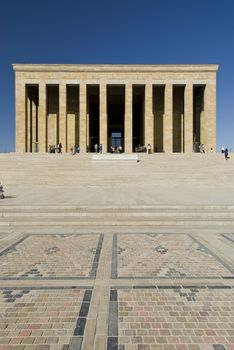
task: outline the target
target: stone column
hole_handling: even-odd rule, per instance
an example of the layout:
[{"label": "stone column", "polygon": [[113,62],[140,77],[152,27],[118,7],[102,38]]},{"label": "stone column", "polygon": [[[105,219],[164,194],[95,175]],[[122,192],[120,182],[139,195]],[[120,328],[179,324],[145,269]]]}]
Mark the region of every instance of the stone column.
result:
[{"label": "stone column", "polygon": [[204,141],[205,149],[209,152],[212,147],[213,151],[216,151],[216,86],[215,82],[212,84],[207,84],[205,88],[204,103],[204,113],[203,126],[201,123],[201,128],[205,129],[204,134]]},{"label": "stone column", "polygon": [[37,107],[34,100],[33,102],[32,100],[32,127],[31,125],[32,129],[32,152],[35,152],[36,142],[36,119]]},{"label": "stone column", "polygon": [[132,128],[132,92],[133,94],[132,88],[132,84],[126,84],[125,87],[125,123],[124,127],[125,141],[125,146],[124,144],[125,152],[128,153],[132,153]]},{"label": "stone column", "polygon": [[[79,107],[78,109],[79,101],[79,92],[77,96],[75,96],[76,100],[76,107],[73,113],[67,113],[67,151],[71,151],[69,150],[74,147],[74,145],[78,146],[79,144]],[[69,97],[68,95],[67,99],[67,101]],[[66,110],[68,111],[66,112],[72,112],[70,111]]]},{"label": "stone column", "polygon": [[189,153],[193,152],[193,85],[188,83],[185,87],[184,109],[184,151],[185,153]]},{"label": "stone column", "polygon": [[145,104],[144,123],[144,141],[145,145],[150,144],[151,146],[151,150],[153,153],[154,147],[154,125],[153,106],[153,88],[152,84],[146,84],[145,87]]},{"label": "stone column", "polygon": [[68,151],[76,145],[75,134],[75,129],[76,115],[74,114],[67,114],[67,149]]},{"label": "stone column", "polygon": [[67,152],[67,136],[66,138],[67,133],[66,112],[66,85],[64,84],[60,84],[59,87],[59,139],[58,141],[62,143],[62,150],[63,152]]},{"label": "stone column", "polygon": [[[47,117],[47,150],[49,146],[49,145],[53,145],[57,146],[57,145],[60,140],[58,140],[57,133],[57,121],[58,115],[56,114],[48,114]],[[65,149],[63,149],[61,150],[65,152]],[[63,146],[64,148],[64,145]]]},{"label": "stone column", "polygon": [[181,152],[185,152],[184,139],[184,114],[181,114]]},{"label": "stone column", "polygon": [[89,128],[90,118],[89,113],[85,114],[87,115],[86,121],[87,123],[87,127],[86,140],[87,138],[86,143],[88,147],[89,152],[90,150],[90,144],[89,140],[90,142],[89,137]]},{"label": "stone column", "polygon": [[27,95],[26,102],[26,111],[27,115],[26,120],[27,120],[26,127],[27,143],[27,147],[26,151],[29,152],[31,151],[31,118],[32,104],[30,99]]},{"label": "stone column", "polygon": [[205,113],[203,109],[200,113],[200,142],[201,144],[205,144],[206,140],[206,130],[205,117]]},{"label": "stone column", "polygon": [[106,84],[100,84],[99,88],[100,90],[100,124],[99,129],[100,127],[100,132],[99,141],[102,146],[103,153],[106,153],[107,151],[107,147],[108,143],[107,140],[108,136],[107,121],[107,88]]},{"label": "stone column", "polygon": [[16,135],[16,152],[26,152],[27,146],[27,135],[26,114],[26,107],[25,84],[20,82],[16,77],[15,93],[16,99],[16,106],[15,104],[16,112],[16,127],[15,131]]},{"label": "stone column", "polygon": [[46,131],[46,121],[47,117],[46,112],[47,114],[46,105],[46,85],[44,84],[39,84],[39,98],[38,117],[38,133],[39,151],[40,153],[47,152],[47,148]]},{"label": "stone column", "polygon": [[163,120],[163,146],[164,152],[169,153],[173,152],[173,85],[171,84],[166,84],[165,87],[165,110]]},{"label": "stone column", "polygon": [[87,138],[87,114],[86,116],[87,110],[87,100],[86,96],[87,90],[86,84],[80,84],[79,89],[80,100],[79,101],[79,136],[80,150],[82,153],[86,153],[87,151],[87,142],[86,144]]}]

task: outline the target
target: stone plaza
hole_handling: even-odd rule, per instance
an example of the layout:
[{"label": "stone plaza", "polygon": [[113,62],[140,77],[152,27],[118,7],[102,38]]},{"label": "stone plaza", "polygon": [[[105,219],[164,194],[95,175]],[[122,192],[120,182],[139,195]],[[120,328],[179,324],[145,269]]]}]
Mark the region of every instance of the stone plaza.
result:
[{"label": "stone plaza", "polygon": [[102,155],[83,154],[79,155],[62,154],[20,153],[14,154],[0,154],[0,178],[4,185],[6,198],[0,202],[0,350],[234,350],[234,202],[233,159],[225,160],[222,154],[138,154],[137,158],[121,158],[121,153],[114,159],[103,159]]}]

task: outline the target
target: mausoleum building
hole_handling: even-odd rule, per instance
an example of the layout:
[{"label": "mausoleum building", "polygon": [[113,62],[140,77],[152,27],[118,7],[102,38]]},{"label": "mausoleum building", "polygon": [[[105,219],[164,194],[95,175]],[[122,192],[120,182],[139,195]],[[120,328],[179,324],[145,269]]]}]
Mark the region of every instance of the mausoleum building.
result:
[{"label": "mausoleum building", "polygon": [[190,153],[198,150],[198,144],[204,144],[207,151],[215,151],[216,145],[216,73],[219,65],[106,65],[14,64],[16,77],[16,152],[48,152],[49,146],[56,145],[61,141],[63,152],[69,152],[75,145],[80,147],[81,152],[94,152],[94,144],[102,144],[103,152],[108,152],[113,147],[122,146],[124,152],[130,153],[135,151],[137,146],[150,144],[153,152],[183,152]]}]

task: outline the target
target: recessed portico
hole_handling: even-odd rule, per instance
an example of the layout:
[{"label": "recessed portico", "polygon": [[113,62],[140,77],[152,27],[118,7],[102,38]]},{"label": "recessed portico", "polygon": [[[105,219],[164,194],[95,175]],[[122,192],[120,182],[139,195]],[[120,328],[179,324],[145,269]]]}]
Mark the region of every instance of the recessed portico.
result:
[{"label": "recessed portico", "polygon": [[129,153],[134,152],[137,146],[151,144],[152,152],[190,152],[197,151],[200,143],[204,144],[207,150],[215,150],[216,138],[215,126],[216,122],[216,79],[217,65],[84,65],[20,65],[13,65],[16,72],[16,148],[17,152],[47,152],[50,145],[55,145],[61,141],[63,148],[63,152],[69,152],[72,147],[79,145],[81,152],[94,152],[94,144],[101,144],[104,152],[109,152],[111,148],[121,145],[123,151]]}]

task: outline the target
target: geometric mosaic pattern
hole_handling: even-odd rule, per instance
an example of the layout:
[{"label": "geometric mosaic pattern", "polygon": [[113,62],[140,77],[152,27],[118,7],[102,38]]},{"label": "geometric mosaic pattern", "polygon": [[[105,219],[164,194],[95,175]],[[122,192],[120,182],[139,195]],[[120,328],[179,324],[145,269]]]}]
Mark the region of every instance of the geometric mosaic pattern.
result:
[{"label": "geometric mosaic pattern", "polygon": [[141,234],[137,235],[137,239],[133,239],[133,234],[126,234],[122,235],[114,235],[113,244],[112,278],[168,278],[172,279],[177,278],[215,278],[223,277],[229,278],[234,277],[234,270],[213,253],[209,249],[193,238],[188,235],[156,234]]},{"label": "geometric mosaic pattern", "polygon": [[117,288],[110,291],[110,308],[107,350],[115,349],[124,350],[192,350],[212,350],[233,350],[234,338],[234,289],[230,288],[208,288],[204,287],[200,288],[158,288],[154,287],[117,289]]},{"label": "geometric mosaic pattern", "polygon": [[0,279],[57,279],[61,278],[65,279],[80,278],[94,278],[95,276],[102,245],[103,235],[56,235],[51,234],[47,235],[33,235],[27,236],[22,240],[3,251],[0,255]]},{"label": "geometric mosaic pattern", "polygon": [[234,233],[230,233],[228,234],[224,234],[221,236],[225,237],[225,238],[233,243],[234,243]]},{"label": "geometric mosaic pattern", "polygon": [[232,265],[232,234],[225,234],[220,241],[216,240],[217,251],[214,242],[209,246],[210,235],[207,240],[207,247],[196,238],[185,234],[114,234],[106,232],[105,239],[103,234],[41,234],[25,235],[13,244],[4,247],[0,254],[0,350],[192,350],[234,350],[234,269]]},{"label": "geometric mosaic pattern", "polygon": [[80,350],[84,333],[85,325],[92,294],[92,289],[82,289],[78,288],[66,288],[54,289],[47,288],[31,289],[27,288],[17,289],[6,289],[0,290],[0,349],[11,350],[23,350],[26,346],[26,349],[48,350],[54,348],[65,350],[74,346],[78,350]]}]

